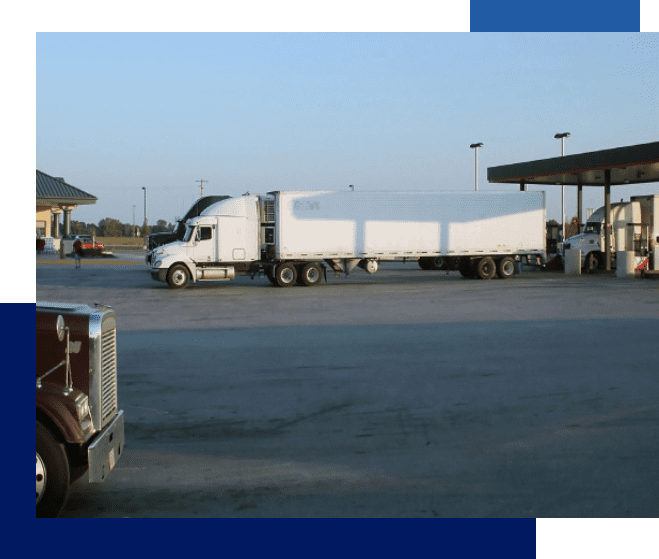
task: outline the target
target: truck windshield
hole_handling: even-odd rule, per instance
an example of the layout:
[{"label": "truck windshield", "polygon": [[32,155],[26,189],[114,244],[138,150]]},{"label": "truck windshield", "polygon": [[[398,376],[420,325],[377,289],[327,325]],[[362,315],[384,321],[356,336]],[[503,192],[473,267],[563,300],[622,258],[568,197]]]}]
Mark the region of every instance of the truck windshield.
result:
[{"label": "truck windshield", "polygon": [[599,234],[601,229],[601,223],[597,222],[588,222],[590,223],[586,223],[586,225],[584,229],[584,233],[592,233]]},{"label": "truck windshield", "polygon": [[189,226],[186,231],[183,241],[185,242],[189,242],[193,236],[196,228],[195,226]]}]

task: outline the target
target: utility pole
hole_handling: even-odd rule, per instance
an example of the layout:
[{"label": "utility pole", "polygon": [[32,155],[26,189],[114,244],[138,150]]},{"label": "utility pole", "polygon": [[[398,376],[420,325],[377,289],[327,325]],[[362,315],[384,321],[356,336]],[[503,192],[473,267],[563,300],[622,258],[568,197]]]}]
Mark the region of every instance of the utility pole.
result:
[{"label": "utility pole", "polygon": [[135,227],[135,212],[136,206],[137,205],[133,204],[133,238],[135,235],[136,230]]},{"label": "utility pole", "polygon": [[146,210],[147,200],[147,191],[146,187],[142,187],[142,189],[144,192],[144,226],[148,225],[147,224],[147,214]]},{"label": "utility pole", "polygon": [[203,197],[203,186],[204,182],[209,182],[204,179],[200,179],[202,180],[198,180],[195,182],[200,182],[200,197]]}]

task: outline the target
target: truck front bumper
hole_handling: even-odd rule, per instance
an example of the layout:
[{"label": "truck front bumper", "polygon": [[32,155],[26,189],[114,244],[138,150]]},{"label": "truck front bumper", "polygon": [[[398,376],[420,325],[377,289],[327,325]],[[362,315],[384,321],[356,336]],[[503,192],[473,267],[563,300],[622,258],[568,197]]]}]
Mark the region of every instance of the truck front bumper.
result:
[{"label": "truck front bumper", "polygon": [[113,421],[94,438],[88,449],[89,483],[99,483],[103,481],[114,467],[124,449],[124,415],[122,410],[119,410]]},{"label": "truck front bumper", "polygon": [[168,270],[166,269],[156,268],[152,268],[151,271],[152,278],[157,281],[163,282],[167,282],[167,278],[166,278]]}]

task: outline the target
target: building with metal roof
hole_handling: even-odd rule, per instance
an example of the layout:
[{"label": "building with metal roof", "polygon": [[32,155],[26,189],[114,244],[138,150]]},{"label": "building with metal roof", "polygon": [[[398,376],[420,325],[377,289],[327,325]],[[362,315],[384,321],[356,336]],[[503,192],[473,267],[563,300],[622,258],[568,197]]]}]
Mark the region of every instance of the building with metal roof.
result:
[{"label": "building with metal roof", "polygon": [[65,182],[63,178],[53,177],[36,169],[36,238],[59,238],[59,215],[64,214],[64,235],[70,234],[70,222],[71,211],[79,205],[95,204],[98,198]]}]

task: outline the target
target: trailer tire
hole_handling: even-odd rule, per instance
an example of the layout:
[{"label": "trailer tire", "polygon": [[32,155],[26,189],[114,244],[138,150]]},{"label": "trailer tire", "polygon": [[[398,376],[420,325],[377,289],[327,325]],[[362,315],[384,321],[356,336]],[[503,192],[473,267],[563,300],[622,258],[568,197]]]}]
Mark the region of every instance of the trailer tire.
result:
[{"label": "trailer tire", "polygon": [[504,279],[509,279],[513,278],[516,274],[516,266],[515,262],[513,258],[509,256],[503,258],[497,262],[497,274],[499,278]]},{"label": "trailer tire", "polygon": [[290,263],[281,263],[276,269],[274,278],[277,286],[282,287],[287,287],[291,286],[295,284],[297,279],[297,273],[296,269],[294,265]]},{"label": "trailer tire", "polygon": [[322,270],[320,265],[316,262],[310,262],[301,266],[298,272],[297,284],[308,286],[314,286],[321,282],[322,278]]},{"label": "trailer tire", "polygon": [[419,267],[424,270],[429,270],[429,258],[425,257],[421,257],[420,259],[419,257],[418,263]]},{"label": "trailer tire", "polygon": [[475,269],[476,274],[479,279],[488,280],[493,278],[496,273],[496,265],[494,261],[491,257],[483,257],[476,262]]},{"label": "trailer tire", "polygon": [[447,258],[443,257],[432,257],[428,260],[430,260],[430,269],[435,270],[444,270],[448,268],[448,262]]},{"label": "trailer tire", "polygon": [[67,456],[63,444],[56,440],[52,433],[37,420],[36,427],[37,501],[36,506],[36,517],[56,517],[62,509],[67,499],[70,482],[69,465]]},{"label": "trailer tire", "polygon": [[427,270],[442,270],[449,269],[449,260],[444,257],[423,257],[418,260],[420,268]]},{"label": "trailer tire", "polygon": [[171,289],[181,289],[186,288],[189,282],[190,276],[187,266],[179,264],[172,267],[169,271],[167,275],[167,282]]},{"label": "trailer tire", "polygon": [[458,270],[463,277],[467,279],[472,279],[476,277],[476,275],[473,264],[470,258],[466,257],[460,259],[458,266]]}]

